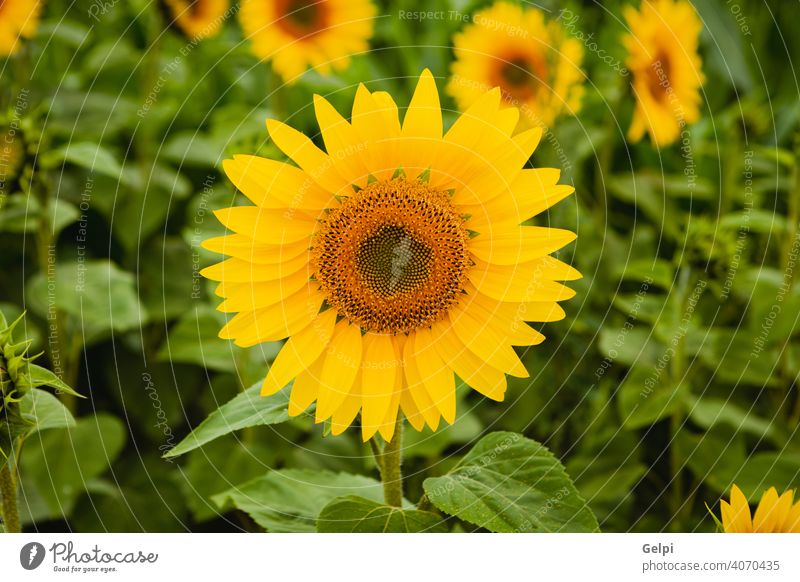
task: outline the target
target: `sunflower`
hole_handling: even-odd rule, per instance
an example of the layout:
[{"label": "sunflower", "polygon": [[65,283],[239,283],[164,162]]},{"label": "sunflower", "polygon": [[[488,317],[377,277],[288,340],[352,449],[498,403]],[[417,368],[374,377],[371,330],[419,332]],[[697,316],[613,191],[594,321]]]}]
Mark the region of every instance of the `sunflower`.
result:
[{"label": "sunflower", "polygon": [[624,13],[631,32],[622,39],[628,53],[626,65],[633,75],[633,87],[637,102],[628,136],[631,141],[639,141],[646,130],[656,146],[668,145],[676,140],[685,126],[699,120],[701,98],[699,90],[704,81],[698,49],[698,39],[702,24],[693,6],[688,2],[681,0],[644,0],[640,12],[628,6]]},{"label": "sunflower", "polygon": [[536,8],[524,8],[505,2],[500,2],[475,14],[472,23],[454,37],[455,60],[451,69],[452,75],[446,91],[454,98],[463,112],[492,87],[500,87],[505,101],[521,110],[523,123],[526,127],[551,125],[557,116],[565,112],[575,115],[580,108],[584,75],[580,68],[584,48],[577,39],[568,38],[560,24],[554,20],[547,22],[542,11]]},{"label": "sunflower", "polygon": [[729,503],[721,500],[721,512],[723,528],[726,533],[800,533],[800,500],[794,503],[794,491],[789,490],[779,496],[774,486],[764,492],[752,518],[748,501],[742,492],[737,486],[733,485]]},{"label": "sunflower", "polygon": [[165,0],[170,17],[189,39],[199,39],[211,37],[218,33],[229,9],[229,0]]},{"label": "sunflower", "polygon": [[332,68],[340,70],[346,67],[352,54],[364,51],[368,48],[368,41],[372,34],[375,9],[370,0],[278,0],[267,2],[263,0],[243,0],[240,12],[240,20],[246,36],[251,39],[253,52],[262,59],[272,61],[273,68],[288,83],[294,82],[309,66],[323,74],[328,74]]},{"label": "sunflower", "polygon": [[0,0],[0,57],[16,53],[21,46],[18,41],[22,38],[28,38],[33,37],[39,18],[42,3],[38,0]]},{"label": "sunflower", "polygon": [[231,257],[202,271],[203,276],[221,282],[216,293],[225,298],[219,310],[236,313],[219,334],[243,347],[288,338],[265,377],[262,395],[272,395],[292,382],[288,414],[295,416],[316,402],[316,422],[330,420],[334,435],[351,425],[360,411],[364,440],[377,433],[391,440],[399,408],[417,431],[427,424],[435,431],[441,418],[452,424],[456,413],[455,376],[491,400],[503,401],[507,375],[529,376],[512,346],[538,345],[545,337],[524,321],[549,322],[565,317],[557,302],[575,296],[572,290],[557,282],[581,277],[574,268],[548,255],[576,238],[571,231],[520,224],[572,193],[574,188],[558,184],[559,170],[523,168],[543,134],[539,127],[513,135],[520,114],[516,108],[501,108],[501,93],[497,88],[484,94],[444,134],[438,91],[430,71],[423,71],[401,126],[397,106],[389,94],[358,87],[350,122],[341,116],[326,100],[316,95],[314,105],[327,153],[298,131],[274,119],[266,122],[272,140],[296,165],[250,156],[237,156],[223,163],[228,176],[253,204],[216,211],[217,218],[233,233],[204,241],[205,248]]}]

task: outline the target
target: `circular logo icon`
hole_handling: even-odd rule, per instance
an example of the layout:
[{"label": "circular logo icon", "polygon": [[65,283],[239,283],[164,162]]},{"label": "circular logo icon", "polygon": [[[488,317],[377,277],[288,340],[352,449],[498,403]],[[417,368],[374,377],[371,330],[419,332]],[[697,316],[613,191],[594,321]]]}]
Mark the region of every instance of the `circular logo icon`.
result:
[{"label": "circular logo icon", "polygon": [[30,542],[23,546],[20,552],[20,562],[23,568],[27,570],[33,570],[41,565],[45,557],[45,548],[41,543],[35,542]]}]

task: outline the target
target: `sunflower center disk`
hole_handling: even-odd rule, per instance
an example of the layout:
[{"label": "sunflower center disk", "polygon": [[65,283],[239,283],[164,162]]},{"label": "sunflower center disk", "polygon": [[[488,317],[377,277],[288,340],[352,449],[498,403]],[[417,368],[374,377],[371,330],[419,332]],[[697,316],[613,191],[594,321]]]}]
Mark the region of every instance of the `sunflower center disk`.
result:
[{"label": "sunflower center disk", "polygon": [[297,37],[303,37],[315,34],[326,28],[328,7],[325,2],[318,0],[276,0],[276,11],[279,17],[278,24],[291,35]]},{"label": "sunflower center disk", "polygon": [[468,235],[461,218],[453,208],[446,193],[433,190],[423,183],[402,178],[373,183],[347,199],[327,216],[314,241],[314,257],[317,281],[331,306],[342,316],[366,330],[381,333],[403,333],[439,321],[456,301],[463,285],[470,262],[467,247]]},{"label": "sunflower center disk", "polygon": [[506,98],[510,100],[527,100],[533,97],[542,84],[547,82],[547,66],[543,59],[533,55],[524,56],[512,56],[505,60],[500,61],[494,73],[494,83],[500,86]]},{"label": "sunflower center disk", "polygon": [[658,53],[657,57],[648,68],[646,74],[647,85],[651,95],[658,101],[664,103],[668,102],[671,91],[672,93],[671,82],[671,64],[668,56],[663,51]]}]

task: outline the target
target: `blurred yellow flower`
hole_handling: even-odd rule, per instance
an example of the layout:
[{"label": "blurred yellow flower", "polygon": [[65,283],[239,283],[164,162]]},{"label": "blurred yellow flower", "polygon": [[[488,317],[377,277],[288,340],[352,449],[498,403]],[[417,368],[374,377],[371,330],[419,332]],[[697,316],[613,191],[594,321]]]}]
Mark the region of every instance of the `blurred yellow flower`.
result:
[{"label": "blurred yellow flower", "polygon": [[700,89],[704,81],[698,49],[698,39],[702,24],[693,6],[685,0],[644,0],[640,11],[628,6],[624,13],[630,29],[630,34],[624,36],[623,41],[628,53],[626,65],[633,75],[633,86],[637,102],[628,136],[631,141],[638,141],[647,130],[655,146],[668,145],[677,139],[687,124],[693,123],[699,119],[701,98]]},{"label": "blurred yellow flower", "polygon": [[34,35],[39,19],[42,4],[39,0],[1,0],[0,5],[0,56],[6,56],[16,53],[21,47],[21,39],[29,38]]},{"label": "blurred yellow flower", "polygon": [[800,533],[800,500],[794,503],[794,492],[790,490],[779,496],[775,487],[771,487],[763,495],[752,517],[747,499],[737,486],[733,485],[731,492],[730,503],[721,500],[721,513],[723,526],[725,533]]},{"label": "blurred yellow flower", "polygon": [[293,381],[288,414],[296,416],[316,401],[316,422],[330,420],[334,435],[343,432],[360,412],[364,440],[378,432],[391,440],[399,408],[418,431],[427,423],[434,431],[442,418],[452,424],[456,413],[455,373],[468,385],[493,400],[503,400],[507,374],[526,378],[528,373],[512,347],[539,344],[545,337],[524,321],[551,322],[565,317],[557,302],[571,298],[575,292],[558,282],[581,277],[574,268],[548,255],[576,238],[572,231],[521,224],[575,191],[571,186],[558,185],[559,169],[523,169],[543,134],[539,127],[513,135],[520,115],[516,108],[502,108],[499,88],[486,93],[444,133],[437,85],[427,69],[421,76],[401,126],[397,105],[389,94],[358,87],[350,121],[342,117],[325,99],[315,96],[315,109],[327,153],[298,131],[273,119],[267,123],[272,140],[298,166],[251,156],[237,156],[223,164],[228,177],[256,206],[240,206],[216,212],[218,219],[234,233],[204,241],[204,248],[232,257],[201,272],[206,277],[220,282],[221,312],[237,312],[219,334],[243,347],[290,337],[270,368],[261,394],[271,395]]},{"label": "blurred yellow flower", "polygon": [[191,39],[199,39],[211,37],[218,33],[229,9],[229,0],[165,0],[174,23]]},{"label": "blurred yellow flower", "polygon": [[271,61],[274,69],[288,83],[293,83],[309,66],[322,74],[329,74],[331,69],[341,70],[347,66],[350,55],[367,50],[369,40],[372,34],[375,8],[369,0],[276,0],[267,2],[263,0],[243,0],[240,12],[240,20],[246,36],[251,40],[253,52],[262,59]]},{"label": "blurred yellow flower", "polygon": [[486,91],[500,86],[505,102],[520,109],[522,122],[526,127],[551,125],[558,115],[565,113],[575,115],[580,108],[584,76],[580,66],[583,55],[583,47],[577,39],[569,37],[557,20],[546,21],[543,12],[536,8],[526,8],[505,2],[498,2],[492,6],[476,13],[471,24],[454,37],[455,60],[451,69],[452,75],[446,91],[455,98],[460,109],[464,111]]}]

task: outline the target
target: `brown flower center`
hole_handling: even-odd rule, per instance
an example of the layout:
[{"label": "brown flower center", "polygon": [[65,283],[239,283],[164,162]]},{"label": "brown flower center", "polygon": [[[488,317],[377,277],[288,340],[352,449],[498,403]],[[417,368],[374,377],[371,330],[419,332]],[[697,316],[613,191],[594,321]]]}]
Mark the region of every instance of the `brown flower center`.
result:
[{"label": "brown flower center", "polygon": [[669,99],[670,93],[673,91],[671,85],[671,63],[668,55],[661,50],[645,71],[645,77],[650,94],[658,101],[665,104]]},{"label": "brown flower center", "polygon": [[493,84],[500,87],[506,99],[524,102],[534,97],[547,78],[547,66],[544,60],[540,58],[535,58],[531,55],[514,56],[501,60],[495,70]]},{"label": "brown flower center", "polygon": [[402,333],[437,322],[457,300],[470,264],[467,247],[468,234],[461,218],[452,207],[447,193],[434,190],[418,180],[396,179],[372,183],[347,199],[327,216],[313,243],[313,258],[316,269],[316,279],[328,302],[339,314],[368,331],[384,333]]},{"label": "brown flower center", "polygon": [[326,0],[275,0],[277,23],[288,35],[298,38],[314,35],[327,28],[329,19],[329,7]]}]

